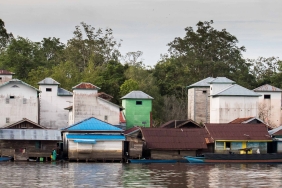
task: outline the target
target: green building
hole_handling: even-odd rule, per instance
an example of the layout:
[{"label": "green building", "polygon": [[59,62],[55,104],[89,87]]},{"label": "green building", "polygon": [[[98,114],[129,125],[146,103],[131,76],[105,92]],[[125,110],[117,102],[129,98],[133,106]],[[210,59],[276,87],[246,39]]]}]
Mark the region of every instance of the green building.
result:
[{"label": "green building", "polygon": [[124,109],[124,113],[126,120],[126,130],[135,126],[149,127],[151,126],[151,122],[152,102],[153,98],[147,94],[141,91],[132,91],[120,99],[122,99],[122,105]]}]

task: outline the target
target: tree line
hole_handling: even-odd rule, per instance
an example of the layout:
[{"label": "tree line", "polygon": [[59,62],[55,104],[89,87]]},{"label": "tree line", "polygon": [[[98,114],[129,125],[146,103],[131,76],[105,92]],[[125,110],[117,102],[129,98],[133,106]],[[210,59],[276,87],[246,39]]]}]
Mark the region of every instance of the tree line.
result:
[{"label": "tree line", "polygon": [[153,113],[154,126],[158,126],[167,121],[176,119],[180,120],[187,119],[187,86],[207,77],[225,76],[250,90],[267,83],[282,89],[282,63],[278,57],[259,57],[255,59],[244,59],[242,53],[247,49],[243,46],[238,46],[238,39],[225,29],[217,30],[212,27],[213,21],[198,22],[195,28],[189,27],[185,28],[185,37],[176,37],[173,41],[168,42],[169,50],[162,55],[160,59],[153,67],[145,65],[141,60],[142,52],[140,51],[121,54],[119,50],[122,41],[117,41],[114,37],[112,29],[95,28],[83,22],[74,29],[72,38],[68,40],[66,44],[62,43],[59,38],[54,37],[44,38],[39,42],[35,42],[20,36],[16,37],[6,29],[4,21],[0,19],[0,69],[5,69],[15,73],[14,77],[24,81],[36,88],[38,82],[47,77],[51,77],[60,83],[63,88],[71,91],[73,86],[81,82],[89,82],[101,88],[100,92],[104,92],[114,97],[111,102],[121,105],[120,98],[132,90],[141,90],[153,97]]}]

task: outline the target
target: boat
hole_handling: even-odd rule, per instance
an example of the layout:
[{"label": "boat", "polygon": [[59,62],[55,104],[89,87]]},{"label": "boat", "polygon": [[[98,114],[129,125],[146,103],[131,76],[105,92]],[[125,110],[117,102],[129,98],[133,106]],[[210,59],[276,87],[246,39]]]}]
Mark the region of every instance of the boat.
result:
[{"label": "boat", "polygon": [[159,159],[129,159],[128,162],[131,163],[144,163],[142,164],[151,163],[175,163],[179,162],[176,160],[171,159],[173,160],[167,160],[161,159],[157,160]]},{"label": "boat", "polygon": [[9,161],[13,158],[11,157],[6,157],[2,156],[1,158],[0,156],[0,162],[7,161]]},{"label": "boat", "polygon": [[282,154],[278,153],[258,154],[221,154],[211,153],[207,153],[200,157],[195,157],[189,156],[183,157],[190,163],[282,163]]}]

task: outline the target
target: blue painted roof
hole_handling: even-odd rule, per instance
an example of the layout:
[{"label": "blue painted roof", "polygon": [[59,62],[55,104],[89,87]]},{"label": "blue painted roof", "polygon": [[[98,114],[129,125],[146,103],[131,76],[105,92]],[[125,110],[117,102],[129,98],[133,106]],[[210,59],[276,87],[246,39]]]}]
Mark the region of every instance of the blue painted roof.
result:
[{"label": "blue painted roof", "polygon": [[63,130],[67,130],[84,131],[123,131],[123,130],[112,125],[106,122],[105,122],[93,117],[86,119],[70,126],[66,128],[62,129]]},{"label": "blue painted roof", "polygon": [[123,135],[109,135],[93,134],[67,134],[66,136],[67,138],[72,140],[73,139],[91,140],[125,140],[125,136]]}]

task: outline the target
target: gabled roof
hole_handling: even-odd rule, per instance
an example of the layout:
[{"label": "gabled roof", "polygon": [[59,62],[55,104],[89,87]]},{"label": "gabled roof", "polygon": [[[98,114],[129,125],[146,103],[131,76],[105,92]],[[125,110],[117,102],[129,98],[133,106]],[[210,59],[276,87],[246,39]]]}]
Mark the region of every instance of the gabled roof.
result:
[{"label": "gabled roof", "polygon": [[241,123],[245,123],[246,124],[251,122],[255,120],[256,120],[257,123],[264,123],[261,119],[254,117],[248,117],[244,118],[238,118],[228,123],[236,123],[234,124]]},{"label": "gabled roof", "polygon": [[7,71],[8,70],[0,70],[0,75],[11,75],[15,74],[15,73]]},{"label": "gabled roof", "polygon": [[129,129],[128,129],[123,132],[124,135],[129,135],[142,130],[140,130],[140,127],[133,127]]},{"label": "gabled roof", "polygon": [[37,91],[38,92],[39,92],[41,91],[36,88],[20,80],[16,79],[12,79],[6,82],[1,85],[0,84],[0,88],[9,84],[22,84],[27,86]]},{"label": "gabled roof", "polygon": [[264,84],[266,85],[263,85],[259,87],[254,89],[255,92],[265,91],[270,92],[282,92],[282,90],[279,88],[272,86],[268,84]]},{"label": "gabled roof", "polygon": [[206,78],[191,85],[187,86],[187,88],[200,87],[210,87],[209,81],[210,82],[216,78],[211,77],[207,77],[209,78]]},{"label": "gabled roof", "polygon": [[72,96],[73,94],[73,93],[62,88],[58,88],[57,95],[60,96]]},{"label": "gabled roof", "polygon": [[53,79],[48,77],[49,78],[46,78],[42,80],[39,82],[38,81],[38,85],[60,85],[60,83]]},{"label": "gabled roof", "polygon": [[253,91],[236,84],[235,84],[233,85],[232,85],[222,91],[221,91],[218,93],[212,95],[210,95],[214,97],[223,96],[237,96],[254,97],[258,97],[262,95],[256,93]]},{"label": "gabled roof", "polygon": [[268,131],[270,135],[282,135],[282,125],[281,125],[278,127]]},{"label": "gabled roof", "polygon": [[161,128],[201,128],[201,126],[196,122],[190,119],[186,120],[173,120],[169,121],[164,124],[159,127]]},{"label": "gabled roof", "polygon": [[73,87],[73,89],[82,89],[95,90],[99,90],[100,88],[90,83],[81,82],[81,83]]},{"label": "gabled roof", "polygon": [[114,97],[110,95],[103,92],[99,92],[98,94],[98,98],[99,97],[109,101]]},{"label": "gabled roof", "polygon": [[123,131],[123,130],[116,127],[106,122],[105,122],[93,117],[91,117],[84,120],[74,124],[70,126],[63,129],[61,130],[66,131],[115,131],[119,132]]},{"label": "gabled roof", "polygon": [[40,129],[47,129],[46,127],[38,124],[28,119],[24,118],[23,119],[19,121],[4,127],[2,128],[5,129],[12,129],[18,125],[22,124],[26,122],[31,124],[37,128]]},{"label": "gabled roof", "polygon": [[209,82],[211,84],[215,84],[213,83],[218,84],[233,84],[237,83],[235,82],[234,81],[229,79],[225,77],[218,77],[214,79]]},{"label": "gabled roof", "polygon": [[140,128],[143,136],[143,139],[146,143],[146,148],[150,149],[163,150],[189,150],[206,149],[207,147],[206,142],[206,138],[210,137],[209,136],[206,131],[205,129],[177,129],[155,128]]},{"label": "gabled roof", "polygon": [[243,124],[205,124],[205,126],[210,135],[214,141],[219,140],[233,140],[248,141],[253,140],[270,141],[272,140],[264,124],[247,124],[249,125]]},{"label": "gabled roof", "polygon": [[120,111],[120,117],[119,115],[120,123],[126,123],[126,120],[124,115],[122,111]]},{"label": "gabled roof", "polygon": [[148,99],[152,100],[154,98],[150,96],[142,91],[131,91],[131,92],[122,97],[121,99]]},{"label": "gabled roof", "polygon": [[60,130],[44,129],[0,129],[0,140],[31,140],[48,141],[60,141],[62,140],[61,136],[61,132]]}]

